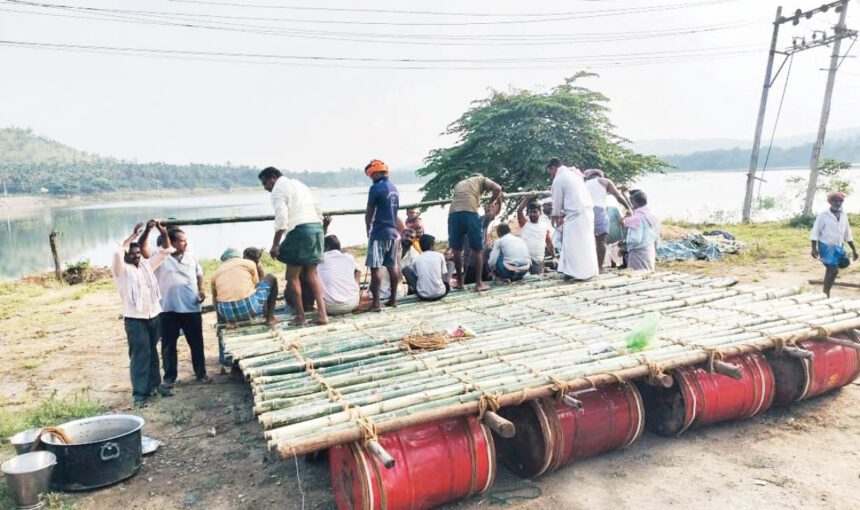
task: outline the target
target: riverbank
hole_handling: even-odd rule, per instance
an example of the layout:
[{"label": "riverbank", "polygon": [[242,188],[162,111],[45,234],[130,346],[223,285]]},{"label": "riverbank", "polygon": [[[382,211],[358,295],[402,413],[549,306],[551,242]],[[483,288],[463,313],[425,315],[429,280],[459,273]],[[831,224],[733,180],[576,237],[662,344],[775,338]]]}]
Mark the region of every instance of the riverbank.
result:
[{"label": "riverbank", "polygon": [[[157,400],[145,410],[131,410],[126,342],[115,285],[108,279],[73,287],[30,279],[0,284],[0,385],[0,435],[7,434],[53,398],[71,405],[84,390],[93,403],[86,408],[140,414],[147,422],[144,432],[165,442],[134,478],[106,489],[60,497],[66,509],[176,509],[299,508],[303,497],[307,508],[325,509],[334,506],[326,463],[277,461],[268,453],[250,407],[252,399],[245,384],[217,374],[217,344],[212,313],[204,316],[207,368],[214,377],[212,385],[194,383],[186,346],[180,345],[180,378],[175,397]],[[544,494],[538,499],[511,502],[506,508],[537,510],[560,508],[610,508],[648,510],[697,507],[754,510],[773,507],[773,500],[786,509],[851,508],[855,503],[857,445],[860,440],[860,386],[852,384],[841,391],[786,409],[774,409],[754,419],[704,428],[670,440],[647,433],[628,449],[589,459],[533,482],[521,481],[500,466],[495,491],[536,485]],[[780,223],[748,225],[720,225],[750,246],[738,255],[713,262],[676,262],[659,265],[659,269],[735,277],[742,283],[775,287],[802,285],[823,275],[820,263],[809,257],[807,232]],[[471,510],[485,509],[489,503],[487,495],[444,507]],[[860,300],[860,290],[836,286],[834,295]],[[854,264],[840,276],[840,281],[859,282],[858,270]],[[282,273],[283,266],[265,257],[267,270]],[[1,445],[0,461],[12,456],[10,445]],[[208,276],[218,264],[212,260],[204,265]],[[642,492],[659,485],[661,489],[642,499]],[[682,482],[667,485],[665,479]]]},{"label": "riverbank", "polygon": [[206,188],[186,190],[182,189],[174,189],[135,191],[122,191],[85,195],[78,195],[66,197],[57,197],[49,195],[16,195],[0,196],[0,218],[16,219],[32,216],[34,212],[40,211],[46,208],[54,208],[69,207],[155,198],[199,197],[204,196],[222,195],[226,193],[248,193],[260,190],[256,187],[243,187],[227,190],[220,188]]}]

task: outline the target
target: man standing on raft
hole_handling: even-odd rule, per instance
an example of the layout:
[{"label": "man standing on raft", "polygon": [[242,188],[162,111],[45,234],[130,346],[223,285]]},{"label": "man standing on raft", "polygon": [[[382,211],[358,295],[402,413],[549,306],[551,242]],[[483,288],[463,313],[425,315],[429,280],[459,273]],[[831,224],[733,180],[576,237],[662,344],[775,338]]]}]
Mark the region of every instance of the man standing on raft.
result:
[{"label": "man standing on raft", "polygon": [[285,176],[275,167],[267,167],[257,175],[264,189],[270,192],[275,215],[275,233],[270,253],[273,257],[287,265],[286,272],[287,291],[296,312],[292,325],[303,325],[307,323],[302,298],[302,287],[300,277],[304,276],[316,302],[318,324],[327,324],[328,320],[321,286],[317,277],[317,265],[323,261],[323,234],[322,215],[309,190],[303,183]]}]

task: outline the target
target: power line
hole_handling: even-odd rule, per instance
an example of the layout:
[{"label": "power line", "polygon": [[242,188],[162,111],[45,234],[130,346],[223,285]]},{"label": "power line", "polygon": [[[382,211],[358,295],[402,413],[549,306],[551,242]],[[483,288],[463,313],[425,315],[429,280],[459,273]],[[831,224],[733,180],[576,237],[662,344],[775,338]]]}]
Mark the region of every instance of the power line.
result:
[{"label": "power line", "polygon": [[[221,6],[261,9],[272,9],[302,11],[340,12],[386,14],[407,14],[451,16],[486,17],[496,17],[512,15],[523,16],[540,16],[566,14],[568,13],[524,13],[504,14],[481,12],[426,11],[383,9],[355,8],[320,7],[274,5],[270,4],[249,4],[233,2],[229,2],[194,0],[168,0],[175,3]],[[592,2],[607,0],[580,0]]]},{"label": "power line", "polygon": [[[9,9],[0,8],[0,11],[33,15],[117,22],[232,31],[252,34],[338,41],[386,44],[392,43],[412,45],[465,46],[532,46],[623,41],[670,37],[737,29],[755,24],[759,21],[752,19],[713,25],[702,25],[690,27],[640,31],[593,33],[582,33],[570,35],[546,34],[503,36],[499,35],[485,36],[463,36],[432,34],[388,34],[353,32],[310,31],[304,30],[285,29],[255,25],[237,25],[215,22],[225,26],[192,24],[182,21],[166,21],[154,19],[103,14],[98,12],[91,16],[79,14],[67,14]],[[261,30],[247,30],[234,27],[250,27]]]},{"label": "power line", "polygon": [[[695,2],[688,2],[680,4],[667,4],[628,8],[560,13],[525,19],[513,19],[486,21],[441,22],[401,22],[370,20],[296,19],[288,19],[289,23],[306,24],[325,24],[393,26],[459,26],[524,24],[541,23],[633,14],[638,14],[674,10],[736,2],[738,0],[702,0]],[[200,16],[200,13],[179,13],[117,9],[112,9],[45,3],[22,0],[5,0],[9,3],[38,7],[93,12],[108,12],[118,14],[143,14],[169,16]]]},{"label": "power line", "polygon": [[[23,48],[139,56],[241,63],[314,66],[362,68],[367,69],[414,69],[491,70],[522,69],[529,66],[538,69],[558,68],[558,64],[568,63],[605,68],[629,65],[651,65],[663,63],[675,63],[737,57],[758,52],[741,46],[732,46],[661,52],[593,55],[574,57],[552,57],[540,59],[389,59],[362,57],[342,57],[201,51],[122,47],[0,40],[0,45]],[[535,64],[554,64],[546,66],[535,66]]]}]

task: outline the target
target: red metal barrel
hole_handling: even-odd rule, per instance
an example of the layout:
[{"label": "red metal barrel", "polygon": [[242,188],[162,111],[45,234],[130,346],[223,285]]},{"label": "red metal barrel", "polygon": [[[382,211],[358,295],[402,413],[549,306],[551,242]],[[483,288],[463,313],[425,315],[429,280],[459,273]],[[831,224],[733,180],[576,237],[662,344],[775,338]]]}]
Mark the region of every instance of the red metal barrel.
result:
[{"label": "red metal barrel", "polygon": [[[775,404],[786,405],[822,394],[850,383],[860,375],[860,352],[852,348],[830,343],[808,340],[799,343],[798,346],[813,353],[813,359],[800,359],[772,354],[768,356],[775,378]],[[847,336],[836,336],[847,340]]]},{"label": "red metal barrel", "polygon": [[512,439],[496,438],[501,459],[512,471],[522,477],[533,478],[582,458],[629,445],[641,435],[644,416],[641,396],[634,385],[626,383],[618,383],[569,394],[582,402],[582,408],[578,410],[552,399],[535,400],[520,405],[500,409],[498,413],[515,424],[517,432]]},{"label": "red metal barrel", "polygon": [[679,434],[691,427],[698,427],[727,420],[748,418],[767,410],[774,400],[774,379],[770,366],[762,354],[752,353],[727,359],[724,361],[740,366],[743,378],[737,380],[725,375],[709,372],[701,366],[679,368],[674,373],[676,384],[669,388],[652,387],[644,384],[640,385],[646,409],[646,427],[655,433],[666,436]]},{"label": "red metal barrel", "polygon": [[339,510],[418,510],[427,509],[485,491],[494,481],[496,469],[494,442],[490,431],[474,417],[461,417],[408,428],[381,436],[379,442],[395,460],[394,468],[386,469],[375,456],[356,443],[336,446],[329,450],[330,473]]}]

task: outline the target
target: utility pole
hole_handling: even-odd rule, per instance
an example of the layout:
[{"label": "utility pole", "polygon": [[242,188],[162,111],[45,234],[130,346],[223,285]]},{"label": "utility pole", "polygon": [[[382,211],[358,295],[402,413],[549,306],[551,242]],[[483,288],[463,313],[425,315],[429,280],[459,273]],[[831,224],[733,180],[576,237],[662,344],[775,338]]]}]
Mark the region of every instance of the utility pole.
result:
[{"label": "utility pole", "polygon": [[742,219],[743,223],[749,223],[753,197],[753,191],[755,182],[761,137],[764,121],[769,92],[772,84],[771,77],[776,50],[779,28],[782,22],[781,17],[782,6],[779,6],[776,11],[771,44],[769,52],[760,104],[751,154],[749,171],[747,176],[747,180]]},{"label": "utility pole", "polygon": [[832,95],[839,62],[841,44],[841,40],[845,37],[846,31],[845,23],[847,15],[848,0],[842,0],[839,20],[834,29],[836,39],[833,45],[824,98],[821,113],[818,134],[811,156],[809,181],[802,214],[811,216],[816,190],[819,170],[818,165],[829,119]]},{"label": "utility pole", "polygon": [[[753,193],[757,170],[757,165],[764,119],[769,90],[785,65],[786,61],[794,54],[813,48],[834,44],[818,138],[813,153],[811,173],[804,214],[811,210],[812,201],[817,182],[818,162],[829,116],[830,102],[839,57],[840,41],[846,37],[857,37],[857,31],[847,30],[845,26],[846,12],[848,0],[837,0],[806,11],[798,9],[790,16],[781,16],[781,7],[778,8],[774,28],[754,138],[747,181],[742,217],[744,223],[749,223],[751,214]],[[816,14],[826,12],[832,8],[840,14],[840,21],[834,28],[834,34],[830,36],[820,31],[813,32],[810,43],[803,37],[795,37],[791,46],[783,51],[775,50],[779,26],[788,22],[798,25],[802,19],[810,19]],[[771,76],[775,54],[784,55],[784,59],[774,76]]]}]

